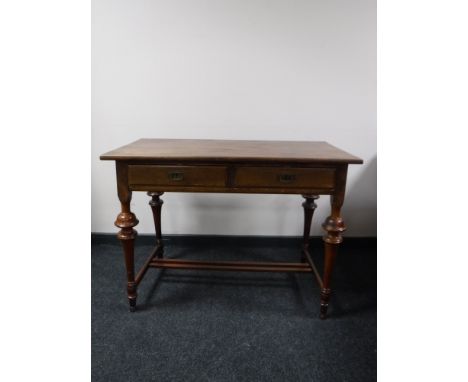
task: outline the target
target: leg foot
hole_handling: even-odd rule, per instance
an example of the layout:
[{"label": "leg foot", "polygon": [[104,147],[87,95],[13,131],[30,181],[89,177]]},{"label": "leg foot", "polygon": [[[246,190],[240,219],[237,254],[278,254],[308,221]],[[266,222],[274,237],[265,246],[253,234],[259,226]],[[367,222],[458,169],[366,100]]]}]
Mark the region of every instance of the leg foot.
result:
[{"label": "leg foot", "polygon": [[136,310],[136,298],[134,299],[130,299],[130,298],[128,299],[129,303],[129,311],[131,312],[135,312]]},{"label": "leg foot", "polygon": [[321,291],[320,313],[320,319],[325,319],[327,318],[328,304],[330,297],[331,290],[323,288]]}]

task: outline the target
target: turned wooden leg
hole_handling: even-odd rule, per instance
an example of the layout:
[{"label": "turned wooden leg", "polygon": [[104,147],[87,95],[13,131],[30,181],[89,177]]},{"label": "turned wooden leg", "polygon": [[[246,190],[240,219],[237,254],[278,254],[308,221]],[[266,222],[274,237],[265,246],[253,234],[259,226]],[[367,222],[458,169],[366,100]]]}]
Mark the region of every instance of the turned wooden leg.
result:
[{"label": "turned wooden leg", "polygon": [[134,259],[134,243],[137,231],[132,228],[137,225],[138,221],[134,214],[129,209],[129,204],[125,207],[122,203],[122,212],[117,217],[115,224],[117,227],[121,228],[117,236],[121,242],[123,247],[125,262],[127,277],[127,294],[130,307],[130,311],[134,311],[136,307],[137,291],[137,286],[135,282]]},{"label": "turned wooden leg", "polygon": [[127,166],[119,162],[116,163],[117,171],[118,193],[121,204],[121,211],[117,217],[115,224],[120,230],[117,235],[118,239],[121,241],[124,253],[125,264],[127,276],[127,294],[129,303],[130,311],[134,312],[136,308],[137,292],[137,285],[135,281],[134,258],[134,243],[137,233],[137,231],[133,229],[139,222],[135,215],[130,211],[130,205],[132,194],[127,185]]},{"label": "turned wooden leg", "polygon": [[163,246],[161,226],[161,210],[163,202],[160,198],[161,195],[163,195],[163,192],[148,192],[147,194],[152,197],[151,201],[149,203],[152,209],[155,228],[156,234],[156,244],[160,249],[157,253],[157,257],[162,258],[163,256]]},{"label": "turned wooden leg", "polygon": [[341,205],[340,198],[336,198],[331,196],[332,213],[325,221],[322,226],[326,232],[323,238],[325,250],[324,268],[323,277],[323,286],[321,290],[321,295],[320,318],[324,319],[326,317],[331,293],[330,284],[332,272],[339,244],[342,242],[342,232],[344,232],[346,228],[343,220],[340,215]]},{"label": "turned wooden leg", "polygon": [[[302,195],[306,199],[302,204],[304,211],[304,228],[302,248],[305,251],[307,251],[309,247],[309,243],[311,224],[314,212],[317,206],[316,202],[314,201],[320,197],[317,195]],[[305,262],[306,260],[304,254],[302,254],[301,262]]]}]

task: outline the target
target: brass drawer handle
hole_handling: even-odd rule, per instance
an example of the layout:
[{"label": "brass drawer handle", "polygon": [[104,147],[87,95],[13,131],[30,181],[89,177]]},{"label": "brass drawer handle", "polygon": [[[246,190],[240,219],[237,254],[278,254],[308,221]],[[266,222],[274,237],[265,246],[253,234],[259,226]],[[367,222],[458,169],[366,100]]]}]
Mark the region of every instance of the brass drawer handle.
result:
[{"label": "brass drawer handle", "polygon": [[168,176],[171,181],[182,181],[184,178],[184,173],[180,172],[172,172],[168,173]]},{"label": "brass drawer handle", "polygon": [[291,183],[295,181],[296,177],[295,175],[291,174],[280,174],[278,177],[279,182],[284,183]]}]

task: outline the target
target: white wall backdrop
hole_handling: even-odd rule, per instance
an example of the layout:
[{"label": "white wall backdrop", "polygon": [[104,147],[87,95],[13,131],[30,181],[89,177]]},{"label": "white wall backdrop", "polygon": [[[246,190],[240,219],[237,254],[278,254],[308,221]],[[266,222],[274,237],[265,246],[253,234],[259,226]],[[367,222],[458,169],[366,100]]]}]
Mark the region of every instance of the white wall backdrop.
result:
[{"label": "white wall backdrop", "polygon": [[[182,138],[297,140],[325,140],[364,159],[365,165],[350,166],[347,195],[343,215],[348,226],[347,236],[374,236],[376,232],[376,5],[374,0],[138,0],[93,0],[92,20],[92,232],[117,232],[113,224],[120,207],[116,192],[114,163],[98,159],[101,153],[143,137]],[[300,196],[171,193],[163,196],[163,232],[174,234],[301,235],[303,214]],[[141,222],[136,228],[140,233],[153,233],[152,217],[146,193],[134,192],[132,207]],[[320,224],[329,212],[329,197],[321,197],[314,219],[312,235],[321,235]]]}]

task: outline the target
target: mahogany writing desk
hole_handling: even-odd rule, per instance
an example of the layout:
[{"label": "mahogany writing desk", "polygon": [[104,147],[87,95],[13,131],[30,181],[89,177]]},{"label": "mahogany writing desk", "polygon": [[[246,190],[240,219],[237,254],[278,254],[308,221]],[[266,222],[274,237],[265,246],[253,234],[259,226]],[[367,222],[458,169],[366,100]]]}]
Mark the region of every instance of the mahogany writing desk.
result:
[{"label": "mahogany writing desk", "polygon": [[[123,247],[127,277],[127,293],[131,312],[136,309],[137,287],[150,267],[161,268],[280,272],[312,272],[320,285],[320,317],[325,319],[330,297],[330,280],[334,261],[345,227],[340,211],[344,201],[348,164],[363,164],[361,159],[351,155],[325,142],[263,141],[147,139],[142,139],[102,155],[99,159],[116,161],[117,184],[118,196],[121,203],[121,210],[114,224],[121,229],[117,236]],[[164,192],[258,193],[271,194],[298,194],[304,196],[304,225],[301,262],[293,263],[288,262],[212,261],[177,260],[164,258],[161,228],[161,208],[163,203],[160,197]],[[130,209],[132,191],[146,191],[151,198],[149,203],[152,209],[156,233],[156,246],[136,276],[134,268],[134,242],[137,232],[133,229],[139,222]],[[311,222],[316,205],[314,201],[322,194],[331,196],[331,213],[322,225],[325,231],[324,237],[325,257],[322,279],[308,251]]]}]

